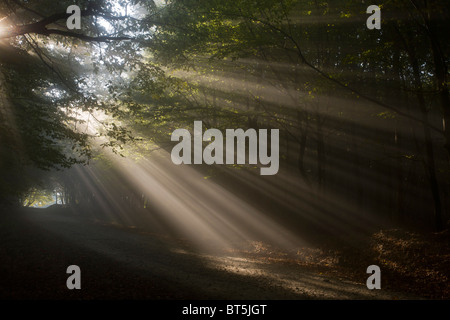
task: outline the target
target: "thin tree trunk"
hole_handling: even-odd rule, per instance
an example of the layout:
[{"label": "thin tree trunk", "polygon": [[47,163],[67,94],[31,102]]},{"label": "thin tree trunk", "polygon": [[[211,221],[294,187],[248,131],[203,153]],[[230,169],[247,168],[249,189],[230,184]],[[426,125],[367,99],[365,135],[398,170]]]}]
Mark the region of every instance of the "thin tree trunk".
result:
[{"label": "thin tree trunk", "polygon": [[443,229],[442,206],[441,202],[439,185],[436,173],[435,160],[431,132],[428,124],[429,122],[425,99],[423,95],[423,90],[420,75],[420,71],[417,60],[413,51],[409,49],[409,55],[414,75],[414,81],[417,92],[417,97],[423,121],[423,130],[425,141],[426,161],[424,162],[428,175],[434,206],[434,226],[437,231],[441,231]]}]

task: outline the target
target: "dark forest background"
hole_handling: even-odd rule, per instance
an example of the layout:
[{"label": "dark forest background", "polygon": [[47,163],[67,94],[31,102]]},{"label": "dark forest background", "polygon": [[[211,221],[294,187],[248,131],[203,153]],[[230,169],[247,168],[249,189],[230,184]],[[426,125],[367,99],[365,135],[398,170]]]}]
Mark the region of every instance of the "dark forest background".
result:
[{"label": "dark forest background", "polygon": [[[2,29],[0,47],[1,106],[0,111],[0,201],[3,206],[30,206],[57,196],[59,203],[123,222],[149,223],[144,212],[154,212],[150,194],[118,171],[110,157],[136,161],[161,159],[157,152],[172,150],[170,135],[176,128],[192,128],[194,121],[202,120],[205,128],[280,129],[280,173],[274,177],[261,176],[255,166],[196,166],[204,180],[221,186],[297,233],[316,230],[339,233],[387,224],[436,231],[444,230],[449,219],[449,199],[450,105],[448,83],[449,48],[448,33],[449,14],[447,1],[407,0],[381,1],[381,30],[366,28],[368,2],[362,1],[247,0],[127,1],[41,1],[5,0],[0,3]],[[77,3],[82,11],[82,29],[69,31],[65,25],[67,5]],[[183,179],[183,169],[166,161],[165,170],[177,172]],[[197,201],[209,201],[200,194]]]}]

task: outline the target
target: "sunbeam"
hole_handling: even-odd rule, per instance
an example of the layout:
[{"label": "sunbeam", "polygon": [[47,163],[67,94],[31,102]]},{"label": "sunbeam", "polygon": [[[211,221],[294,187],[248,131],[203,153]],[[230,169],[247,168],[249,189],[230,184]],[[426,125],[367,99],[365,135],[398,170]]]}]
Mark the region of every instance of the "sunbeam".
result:
[{"label": "sunbeam", "polygon": [[[142,1],[104,0],[89,1],[13,0],[0,2],[0,237],[0,298],[112,299],[378,299],[449,298],[448,237],[450,218],[450,137],[447,124],[450,120],[449,70],[448,11],[445,1],[390,1],[373,6],[358,0],[323,1],[195,0]],[[175,316],[228,311],[247,316],[258,309],[244,303],[217,310],[212,307],[198,307],[191,303]]]}]

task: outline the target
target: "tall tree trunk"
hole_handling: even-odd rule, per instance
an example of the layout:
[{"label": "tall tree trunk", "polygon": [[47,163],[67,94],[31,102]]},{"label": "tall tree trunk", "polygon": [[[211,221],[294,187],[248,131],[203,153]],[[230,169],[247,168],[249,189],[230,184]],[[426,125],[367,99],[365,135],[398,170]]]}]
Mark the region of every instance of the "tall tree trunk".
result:
[{"label": "tall tree trunk", "polygon": [[318,187],[319,193],[323,191],[325,175],[325,147],[323,130],[322,125],[322,119],[319,113],[316,114],[317,120],[316,132],[317,140],[317,165],[318,183]]},{"label": "tall tree trunk", "polygon": [[308,133],[307,125],[302,125],[302,116],[300,110],[297,110],[297,116],[300,127],[301,127],[300,132],[299,147],[298,151],[297,166],[300,173],[304,181],[309,184],[309,179],[308,179],[304,164],[304,159],[306,150],[306,146]]},{"label": "tall tree trunk", "polygon": [[443,228],[442,207],[439,184],[437,177],[436,171],[432,137],[431,136],[431,131],[429,125],[428,113],[424,96],[423,95],[423,90],[420,75],[420,71],[417,59],[413,50],[409,50],[409,57],[413,70],[415,87],[416,87],[419,106],[422,115],[423,127],[425,142],[426,161],[424,161],[425,168],[427,172],[434,204],[434,226],[437,231],[441,231]]},{"label": "tall tree trunk", "polygon": [[439,98],[443,113],[443,127],[445,138],[445,146],[450,160],[450,128],[447,127],[450,126],[450,97],[448,85],[448,69],[446,63],[446,57],[445,57],[441,46],[439,42],[437,21],[438,17],[428,6],[426,13],[424,16],[428,36],[430,41],[433,58],[436,83],[437,88],[439,92]]},{"label": "tall tree trunk", "polygon": [[351,144],[353,151],[352,158],[351,160],[353,165],[354,171],[354,187],[356,191],[356,202],[358,212],[363,212],[363,199],[364,193],[363,195],[364,190],[361,179],[361,162],[360,158],[358,145],[356,139],[356,133],[354,121],[350,121],[350,128]]}]

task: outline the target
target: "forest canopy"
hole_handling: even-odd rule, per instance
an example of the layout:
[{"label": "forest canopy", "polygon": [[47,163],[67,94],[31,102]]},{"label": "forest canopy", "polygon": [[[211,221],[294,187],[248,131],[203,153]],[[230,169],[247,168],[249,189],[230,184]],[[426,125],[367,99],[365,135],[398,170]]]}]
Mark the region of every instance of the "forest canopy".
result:
[{"label": "forest canopy", "polygon": [[[67,196],[66,202],[79,205],[91,202],[93,192],[79,187],[81,182],[69,174],[48,173],[101,161],[103,152],[112,152],[127,157],[151,157],[152,148],[167,148],[171,147],[170,134],[177,128],[192,128],[194,121],[202,121],[206,128],[280,129],[281,170],[302,183],[313,195],[319,208],[327,198],[342,204],[342,210],[352,212],[351,218],[368,215],[442,230],[449,217],[450,101],[448,87],[449,50],[447,28],[449,13],[447,2],[442,0],[381,1],[381,29],[367,30],[367,2],[354,0],[324,1],[290,0],[185,0],[157,1],[90,0],[80,1],[6,0],[0,4],[0,72],[1,94],[0,129],[0,204],[24,204],[24,197],[39,188],[61,188]],[[68,29],[65,22],[72,15],[65,10],[73,3],[81,8],[81,29]],[[131,206],[146,206],[145,197],[140,196]],[[123,186],[117,193],[126,194],[130,188]],[[294,198],[303,190],[290,190]]]}]

